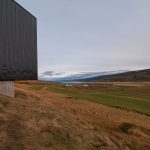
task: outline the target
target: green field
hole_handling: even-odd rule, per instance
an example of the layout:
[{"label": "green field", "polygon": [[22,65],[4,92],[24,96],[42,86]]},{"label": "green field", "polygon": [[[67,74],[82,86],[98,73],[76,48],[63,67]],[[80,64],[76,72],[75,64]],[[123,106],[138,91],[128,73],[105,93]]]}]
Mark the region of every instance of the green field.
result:
[{"label": "green field", "polygon": [[37,91],[41,90],[45,87],[46,87],[46,90],[58,93],[61,93],[66,95],[70,97],[68,98],[74,98],[78,100],[83,100],[81,99],[87,100],[93,102],[99,103],[110,106],[122,108],[135,111],[149,115],[150,115],[150,85],[144,85],[142,84],[141,86],[131,85],[122,85],[102,84],[89,84],[89,86],[88,87],[84,87],[81,83],[80,85],[75,85],[72,87],[67,87],[64,85],[48,86],[42,86],[36,85],[31,87],[33,91],[34,90],[38,90]]}]

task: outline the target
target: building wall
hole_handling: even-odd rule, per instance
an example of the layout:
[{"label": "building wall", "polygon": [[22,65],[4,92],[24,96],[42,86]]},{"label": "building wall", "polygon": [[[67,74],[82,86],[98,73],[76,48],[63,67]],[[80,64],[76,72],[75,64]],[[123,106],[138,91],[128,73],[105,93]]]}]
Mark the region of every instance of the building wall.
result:
[{"label": "building wall", "polygon": [[13,0],[0,0],[0,80],[2,81],[7,80],[5,81],[22,80],[33,80],[37,79],[37,22],[36,18],[27,11]]}]

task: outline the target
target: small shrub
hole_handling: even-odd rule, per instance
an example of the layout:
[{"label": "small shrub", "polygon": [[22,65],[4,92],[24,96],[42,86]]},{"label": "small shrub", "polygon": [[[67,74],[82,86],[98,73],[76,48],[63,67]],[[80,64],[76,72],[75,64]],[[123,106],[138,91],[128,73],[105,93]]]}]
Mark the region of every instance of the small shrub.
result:
[{"label": "small shrub", "polygon": [[72,99],[74,97],[70,96],[65,97],[68,99]]},{"label": "small shrub", "polygon": [[133,124],[129,123],[122,123],[119,127],[120,130],[125,133],[128,133],[129,129],[133,128],[135,126]]}]

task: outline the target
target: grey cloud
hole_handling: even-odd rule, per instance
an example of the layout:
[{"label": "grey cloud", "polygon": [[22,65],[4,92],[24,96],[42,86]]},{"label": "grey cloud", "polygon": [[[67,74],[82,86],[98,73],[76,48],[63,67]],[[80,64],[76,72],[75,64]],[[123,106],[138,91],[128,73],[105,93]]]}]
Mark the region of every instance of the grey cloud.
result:
[{"label": "grey cloud", "polygon": [[50,71],[44,71],[46,72],[42,73],[43,77],[45,74],[47,76],[51,76],[56,72]]},{"label": "grey cloud", "polygon": [[64,74],[66,72],[61,72],[49,71],[44,71],[46,72],[42,73],[42,76],[52,76],[57,75],[58,76]]}]

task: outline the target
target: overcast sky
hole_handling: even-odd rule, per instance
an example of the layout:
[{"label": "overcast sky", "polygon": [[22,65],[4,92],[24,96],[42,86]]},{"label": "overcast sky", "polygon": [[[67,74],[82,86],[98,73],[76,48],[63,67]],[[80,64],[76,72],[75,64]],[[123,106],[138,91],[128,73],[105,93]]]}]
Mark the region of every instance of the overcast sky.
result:
[{"label": "overcast sky", "polygon": [[150,0],[42,0],[15,0],[36,16],[38,20],[38,52],[39,74],[45,71],[70,72],[81,72],[121,70],[132,70],[150,68]]}]

